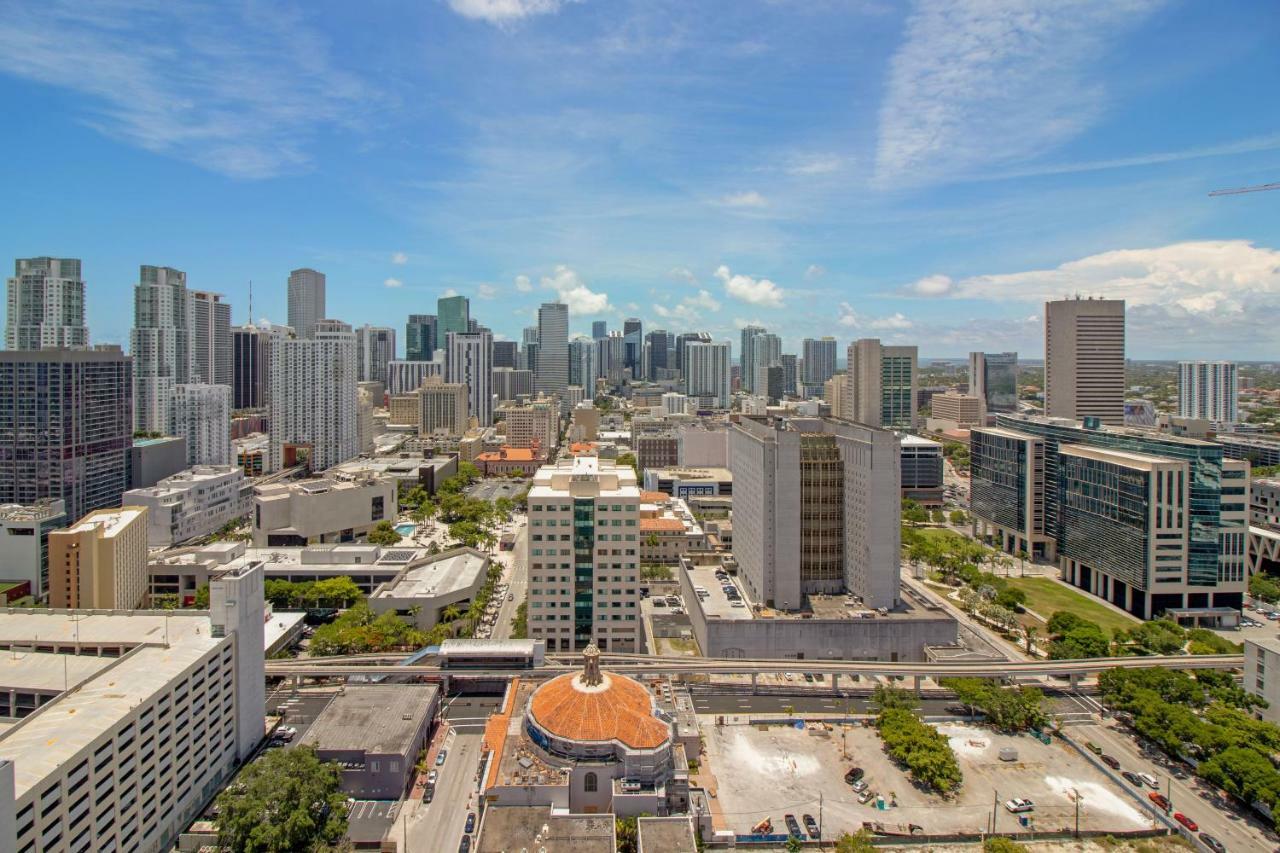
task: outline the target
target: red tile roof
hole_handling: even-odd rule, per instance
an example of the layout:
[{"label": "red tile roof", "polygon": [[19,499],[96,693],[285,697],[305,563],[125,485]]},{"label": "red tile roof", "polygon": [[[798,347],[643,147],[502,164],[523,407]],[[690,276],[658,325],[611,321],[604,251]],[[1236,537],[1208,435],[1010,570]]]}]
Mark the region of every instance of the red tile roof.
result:
[{"label": "red tile roof", "polygon": [[548,732],[566,739],[587,742],[605,742],[616,741],[636,749],[651,749],[659,747],[671,738],[669,726],[653,716],[651,695],[641,684],[627,677],[605,672],[607,681],[603,689],[583,687],[578,683],[579,673],[560,675],[538,688],[532,696],[529,708],[533,719]]}]

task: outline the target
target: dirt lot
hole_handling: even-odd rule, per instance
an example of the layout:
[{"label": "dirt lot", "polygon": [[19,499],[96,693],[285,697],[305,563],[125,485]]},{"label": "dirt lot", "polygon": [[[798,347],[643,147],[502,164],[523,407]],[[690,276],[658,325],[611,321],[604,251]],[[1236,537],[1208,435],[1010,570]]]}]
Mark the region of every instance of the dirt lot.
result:
[{"label": "dirt lot", "polygon": [[[956,724],[940,727],[950,739],[965,779],[958,795],[949,800],[916,788],[885,755],[876,732],[869,728],[826,731],[819,728],[715,726],[713,717],[701,717],[708,756],[706,770],[714,778],[716,825],[743,834],[766,815],[772,818],[776,831],[785,832],[783,814],[819,816],[820,794],[824,838],[860,828],[863,821],[921,825],[929,833],[986,830],[994,801],[1019,797],[1034,800],[1033,825],[1042,831],[1072,826],[1075,813],[1074,789],[1081,797],[1080,828],[1116,831],[1146,828],[1152,825],[1137,804],[1070,748],[1057,742],[1047,746],[1028,736],[1002,736],[981,728]],[[869,786],[883,797],[885,808],[858,804],[842,775],[855,764],[864,768]],[[1001,806],[997,815],[997,831],[1014,831],[1018,820]],[[1018,749],[1018,761],[1000,762],[997,755],[1004,745]],[[842,734],[847,736],[848,759],[842,757]]]}]

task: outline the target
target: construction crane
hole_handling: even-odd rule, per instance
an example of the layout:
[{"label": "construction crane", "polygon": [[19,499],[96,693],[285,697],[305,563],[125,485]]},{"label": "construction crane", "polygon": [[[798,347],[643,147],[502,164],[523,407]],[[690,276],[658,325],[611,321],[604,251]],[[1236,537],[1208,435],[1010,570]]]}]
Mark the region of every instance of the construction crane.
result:
[{"label": "construction crane", "polygon": [[1267,184],[1237,188],[1223,189],[1213,191],[1208,194],[1210,197],[1217,196],[1235,195],[1256,192],[1275,190],[1280,190],[1280,183],[1271,183]]}]

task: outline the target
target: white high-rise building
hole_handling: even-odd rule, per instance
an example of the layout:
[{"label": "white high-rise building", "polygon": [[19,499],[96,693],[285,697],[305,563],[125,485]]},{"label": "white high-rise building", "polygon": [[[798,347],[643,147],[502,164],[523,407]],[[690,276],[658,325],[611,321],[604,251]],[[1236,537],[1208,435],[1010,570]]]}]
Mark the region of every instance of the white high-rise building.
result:
[{"label": "white high-rise building", "polygon": [[191,361],[189,371],[189,381],[195,383],[216,384],[232,386],[233,382],[233,359],[231,329],[231,305],[223,300],[223,294],[201,291],[189,291]]},{"label": "white high-rise building", "polygon": [[169,434],[185,438],[188,466],[201,465],[229,465],[233,462],[231,440],[232,388],[228,385],[202,384],[180,384],[175,386],[172,409],[172,420]]},{"label": "white high-rise building", "polygon": [[291,271],[288,281],[288,295],[287,299],[288,325],[293,328],[299,338],[308,338],[312,336],[316,323],[325,317],[326,306],[325,302],[326,278],[324,274],[309,268],[302,268]]},{"label": "white high-rise building", "polygon": [[1125,388],[1125,304],[1123,300],[1076,298],[1045,303],[1045,373],[1044,398],[1046,416],[1075,420],[1096,417],[1104,425],[1123,425]]},{"label": "white high-rise building", "polygon": [[467,385],[469,417],[475,417],[480,426],[491,426],[493,410],[491,365],[492,353],[492,335],[488,332],[450,333],[447,338],[446,363],[446,383]]},{"label": "white high-rise building", "polygon": [[756,374],[754,358],[754,338],[767,332],[764,327],[755,325],[747,325],[742,328],[740,343],[740,387],[745,393],[754,390],[755,374]]},{"label": "white high-rise building", "polygon": [[356,329],[357,343],[357,361],[359,381],[376,381],[387,384],[387,365],[396,358],[396,331],[392,328],[366,325]]},{"label": "white high-rise building", "polygon": [[313,337],[307,338],[282,334],[273,337],[271,345],[271,397],[269,409],[270,449],[270,471],[279,471],[284,463],[286,445],[307,445],[311,447],[311,470],[320,471],[358,455],[356,346],[354,334],[348,324],[334,320],[321,320],[315,324]]},{"label": "white high-rise building", "polygon": [[538,313],[538,356],[535,373],[535,392],[563,395],[569,383],[569,353],[568,342],[569,310],[566,304],[558,302],[541,304]]},{"label": "white high-rise building", "polygon": [[387,370],[386,391],[392,395],[401,395],[413,392],[430,378],[444,378],[443,350],[436,350],[437,360],[421,361],[393,360],[388,363]]},{"label": "white high-rise building", "polygon": [[1238,419],[1238,379],[1237,364],[1227,361],[1184,361],[1179,363],[1179,415],[1183,417],[1205,419],[1219,423],[1235,423]]},{"label": "white high-rise building", "polygon": [[142,265],[135,291],[135,321],[131,336],[130,352],[133,358],[134,404],[134,430],[163,433],[170,429],[172,418],[172,404],[175,385],[190,382],[191,349],[190,330],[191,313],[185,273],[172,268]]},{"label": "white high-rise building", "polygon": [[[528,494],[529,524],[526,530],[529,557],[528,622],[529,638],[546,640],[548,651],[573,651],[594,644],[605,652],[639,652],[640,615],[639,576],[639,516],[640,492],[633,469],[610,460],[586,456],[559,460],[538,470]],[[569,531],[574,541],[564,541],[559,531]]]},{"label": "white high-rise building", "polygon": [[730,361],[730,345],[729,341],[711,342],[691,341],[685,344],[684,364],[685,394],[690,397],[714,397],[716,407],[728,409],[730,402],[731,374]]},{"label": "white high-rise building", "polygon": [[39,257],[15,260],[15,275],[7,280],[7,306],[5,336],[5,348],[12,350],[35,350],[47,348],[78,348],[88,346],[88,331],[85,321],[85,283],[81,277],[81,260]]}]

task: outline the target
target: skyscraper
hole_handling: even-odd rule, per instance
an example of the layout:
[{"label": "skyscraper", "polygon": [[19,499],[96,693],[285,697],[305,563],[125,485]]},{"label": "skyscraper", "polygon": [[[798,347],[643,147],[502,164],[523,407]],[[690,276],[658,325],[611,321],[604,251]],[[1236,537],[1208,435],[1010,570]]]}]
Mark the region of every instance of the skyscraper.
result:
[{"label": "skyscraper", "polygon": [[518,342],[509,340],[495,340],[493,344],[494,349],[493,356],[493,365],[494,369],[503,367],[517,369],[519,360]]},{"label": "skyscraper", "polygon": [[7,306],[5,336],[5,347],[12,350],[31,350],[60,347],[87,347],[89,339],[85,318],[85,284],[81,276],[81,260],[38,257],[15,260],[15,275],[7,280]]},{"label": "skyscraper", "polygon": [[660,371],[664,371],[674,368],[672,350],[674,343],[674,336],[662,329],[655,329],[646,335],[646,346],[649,361],[646,376],[650,379],[666,378]]},{"label": "skyscraper", "polygon": [[428,314],[410,314],[406,326],[406,361],[429,361],[433,359],[435,351],[443,341],[437,338],[437,316]]},{"label": "skyscraper", "polygon": [[[750,380],[750,391],[764,396],[768,396],[765,386],[768,368],[781,367],[781,339],[775,334],[761,331],[748,339],[753,376]],[[744,374],[743,379],[744,386],[748,381]]]},{"label": "skyscraper", "polygon": [[845,409],[844,417],[867,425],[911,431],[916,428],[917,374],[917,348],[913,346],[885,346],[877,339],[861,339],[850,344],[847,351],[846,392],[843,402]]},{"label": "skyscraper", "polygon": [[191,354],[190,326],[191,314],[185,273],[171,268],[142,265],[135,291],[135,319],[130,348],[133,359],[134,430],[163,433],[170,429],[174,385],[188,383],[190,376]]},{"label": "skyscraper", "polygon": [[466,333],[470,331],[469,299],[462,296],[439,297],[437,304],[437,347],[447,346],[447,336],[451,333]]},{"label": "skyscraper", "polygon": [[836,373],[837,343],[834,337],[827,336],[820,339],[805,338],[802,343],[802,357],[803,361],[802,382],[805,386],[812,385],[819,386]]},{"label": "skyscraper", "polygon": [[486,332],[471,333],[450,333],[447,338],[445,377],[447,383],[467,385],[469,416],[475,417],[480,426],[492,426],[492,378],[491,374],[492,336]]},{"label": "skyscraper", "polygon": [[979,399],[986,413],[1008,413],[1017,411],[1018,391],[1018,361],[1016,352],[994,353],[971,352],[969,358],[969,394]]},{"label": "skyscraper", "polygon": [[187,452],[187,465],[229,465],[233,462],[231,450],[231,432],[232,390],[230,386],[217,384],[180,384],[175,386],[172,424],[168,434],[185,438]]},{"label": "skyscraper", "polygon": [[643,340],[642,323],[639,318],[627,318],[624,322],[623,334],[625,341],[625,367],[630,370],[633,378],[643,378],[642,365]]},{"label": "skyscraper", "polygon": [[1077,298],[1045,303],[1045,379],[1044,388],[1045,414],[1050,417],[1077,419],[1096,417],[1104,425],[1124,425],[1125,364],[1125,304],[1123,300]]},{"label": "skyscraper", "polygon": [[394,328],[370,326],[366,324],[356,330],[358,381],[377,381],[386,384],[388,363],[396,358],[396,337]]},{"label": "skyscraper", "polygon": [[569,386],[582,387],[585,399],[593,399],[596,376],[595,362],[596,350],[596,345],[593,341],[580,336],[569,342]]},{"label": "skyscraper", "polygon": [[277,471],[284,467],[287,446],[310,446],[311,471],[321,471],[358,455],[357,404],[357,377],[355,336],[348,324],[333,320],[320,320],[314,325],[312,337],[290,336],[282,333],[271,336],[271,396],[269,408],[270,452],[270,471]]},{"label": "skyscraper", "polygon": [[685,354],[686,348],[690,343],[697,342],[710,342],[712,339],[710,334],[706,332],[686,332],[676,336],[675,347],[675,367],[682,372],[686,371]]},{"label": "skyscraper", "polygon": [[597,320],[592,322],[592,339],[596,340],[607,337],[608,331],[607,321],[603,320]]},{"label": "skyscraper", "polygon": [[88,350],[0,351],[0,454],[0,504],[32,504],[43,498],[63,499],[68,519],[77,519],[93,509],[117,506],[126,487],[133,426],[131,389],[133,362],[117,348]]},{"label": "skyscraper", "polygon": [[755,336],[763,334],[767,331],[764,327],[755,325],[747,325],[742,328],[740,342],[740,357],[739,361],[742,391],[749,392],[754,390],[755,377],[754,340]]},{"label": "skyscraper", "polygon": [[685,346],[685,394],[690,397],[713,397],[717,408],[728,408],[730,403],[730,345],[729,341],[709,342],[688,342]]},{"label": "skyscraper", "polygon": [[233,392],[233,406],[235,410],[266,407],[269,385],[269,331],[250,324],[232,328],[233,372],[232,384]]},{"label": "skyscraper", "polygon": [[189,291],[191,361],[188,377],[191,382],[199,383],[232,385],[232,353],[230,327],[231,305],[223,300],[223,294],[201,291]]},{"label": "skyscraper", "polygon": [[803,418],[765,422],[745,418],[729,427],[729,466],[734,478],[735,558],[753,600],[786,610],[800,609],[806,595],[853,593],[869,608],[892,608],[900,604],[900,492],[899,439],[893,431],[831,419]]},{"label": "skyscraper", "polygon": [[538,313],[538,355],[535,373],[535,391],[544,394],[557,394],[563,397],[568,384],[568,340],[569,310],[566,304],[558,302],[541,304]]},{"label": "skyscraper", "polygon": [[1234,362],[1222,361],[1184,361],[1179,363],[1179,415],[1183,417],[1205,419],[1219,423],[1235,423],[1238,419],[1238,381],[1237,366]]},{"label": "skyscraper", "polygon": [[309,268],[302,268],[291,271],[288,281],[288,324],[292,327],[299,338],[308,338],[312,336],[316,323],[326,316],[326,278],[324,274]]},{"label": "skyscraper", "polygon": [[596,341],[596,368],[597,376],[605,378],[609,386],[614,388],[619,387],[623,384],[625,376],[625,338],[621,332],[615,330],[603,338]]}]

